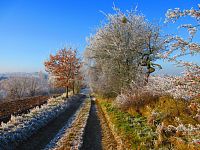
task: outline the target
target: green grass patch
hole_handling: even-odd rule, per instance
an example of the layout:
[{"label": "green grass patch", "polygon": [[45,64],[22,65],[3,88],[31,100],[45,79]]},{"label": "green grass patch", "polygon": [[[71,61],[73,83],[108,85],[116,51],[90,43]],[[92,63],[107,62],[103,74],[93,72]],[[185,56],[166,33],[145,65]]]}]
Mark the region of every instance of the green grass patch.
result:
[{"label": "green grass patch", "polygon": [[142,149],[148,149],[153,148],[153,142],[156,138],[155,129],[147,125],[147,118],[139,115],[133,117],[128,113],[121,110],[113,106],[111,102],[103,100],[99,100],[98,102],[104,111],[104,113],[106,113],[109,115],[110,119],[110,120],[114,125],[118,135],[120,135],[124,141],[125,140],[130,146],[129,147],[133,149],[139,148]]}]

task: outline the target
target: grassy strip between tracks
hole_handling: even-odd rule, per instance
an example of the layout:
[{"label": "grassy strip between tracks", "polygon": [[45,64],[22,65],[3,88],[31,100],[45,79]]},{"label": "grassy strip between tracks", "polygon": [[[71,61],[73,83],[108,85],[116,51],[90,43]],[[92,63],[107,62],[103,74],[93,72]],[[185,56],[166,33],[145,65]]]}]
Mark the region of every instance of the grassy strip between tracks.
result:
[{"label": "grassy strip between tracks", "polygon": [[63,136],[58,142],[56,147],[54,148],[57,150],[64,150],[75,149],[79,149],[82,145],[83,139],[82,139],[89,115],[89,113],[91,106],[91,100],[89,99],[87,99],[83,105],[81,109],[77,115],[74,121],[69,130],[67,130],[65,134]]}]

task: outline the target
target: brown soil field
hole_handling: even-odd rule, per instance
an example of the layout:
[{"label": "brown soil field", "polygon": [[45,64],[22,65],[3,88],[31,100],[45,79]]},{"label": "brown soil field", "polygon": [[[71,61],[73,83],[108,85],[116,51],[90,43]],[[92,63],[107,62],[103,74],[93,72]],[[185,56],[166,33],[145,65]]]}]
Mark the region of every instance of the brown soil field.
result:
[{"label": "brown soil field", "polygon": [[[16,115],[16,114],[25,113],[30,109],[40,105],[45,104],[50,96],[35,96],[37,97],[33,97],[25,98],[20,100],[6,101],[0,103],[0,122],[7,122],[9,119],[11,115],[11,114]],[[58,96],[57,94],[56,96]]]}]

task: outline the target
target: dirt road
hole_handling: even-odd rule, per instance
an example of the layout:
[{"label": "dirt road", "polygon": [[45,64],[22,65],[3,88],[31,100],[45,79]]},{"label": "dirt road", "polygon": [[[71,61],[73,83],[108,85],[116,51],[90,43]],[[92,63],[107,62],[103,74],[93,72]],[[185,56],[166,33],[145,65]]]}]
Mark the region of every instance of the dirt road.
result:
[{"label": "dirt road", "polygon": [[102,111],[101,110],[95,103],[95,101],[92,101],[92,107],[91,105],[90,115],[87,124],[84,137],[83,138],[83,145],[81,149],[82,150],[103,150],[101,149],[108,150],[115,150],[117,146],[116,143],[116,142],[112,134],[105,118]]},{"label": "dirt road", "polygon": [[62,127],[66,124],[68,120],[76,111],[79,107],[81,103],[82,103],[86,96],[79,96],[78,98],[74,99],[72,99],[71,103],[70,101],[70,105],[66,111],[64,112],[58,117],[49,123],[48,124],[48,125],[41,129],[35,134],[30,137],[27,141],[25,141],[19,145],[19,146],[14,149],[17,150],[39,150],[45,148],[45,147],[54,137]]}]

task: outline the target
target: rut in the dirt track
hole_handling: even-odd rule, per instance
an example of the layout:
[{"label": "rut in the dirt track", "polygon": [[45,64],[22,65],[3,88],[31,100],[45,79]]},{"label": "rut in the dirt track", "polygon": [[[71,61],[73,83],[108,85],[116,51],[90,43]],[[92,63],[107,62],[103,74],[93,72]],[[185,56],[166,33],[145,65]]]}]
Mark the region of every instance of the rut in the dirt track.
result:
[{"label": "rut in the dirt track", "polygon": [[81,96],[81,98],[72,99],[72,100],[70,103],[70,107],[68,107],[66,111],[62,113],[62,114],[52,121],[46,126],[41,129],[35,134],[31,136],[28,140],[20,144],[15,150],[40,150],[44,148],[56,135],[59,131],[67,122],[69,118],[73,115],[85,98],[85,96]]},{"label": "rut in the dirt track", "polygon": [[95,104],[93,100],[92,103],[92,107],[91,105],[90,115],[88,119],[87,125],[85,130],[85,134],[83,138],[84,139],[82,148],[80,149],[85,150],[93,150],[91,149],[97,150],[101,150],[102,148],[101,139],[102,141],[102,135],[101,130],[100,121],[97,115],[96,105]]},{"label": "rut in the dirt track", "polygon": [[92,101],[92,104],[90,112],[90,116],[89,116],[83,139],[83,144],[81,150],[103,150],[101,149],[110,150],[115,150],[117,147],[117,145],[113,135],[109,127],[105,117],[99,106],[95,104],[95,101]]}]

